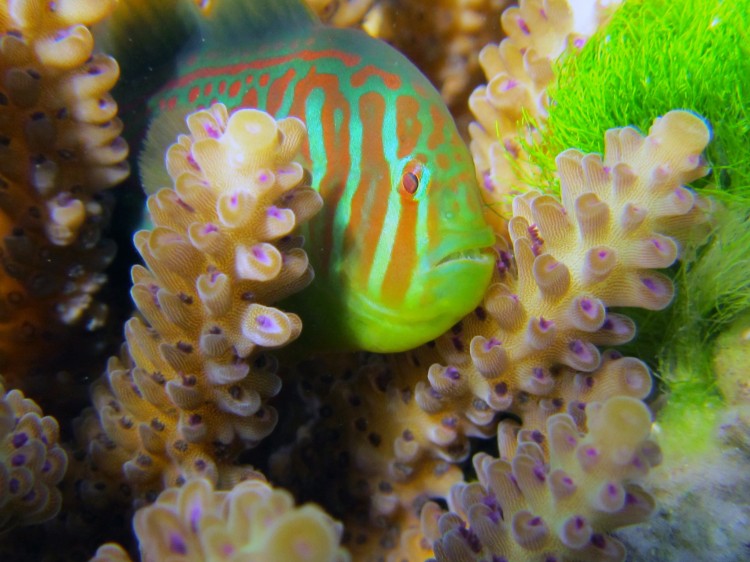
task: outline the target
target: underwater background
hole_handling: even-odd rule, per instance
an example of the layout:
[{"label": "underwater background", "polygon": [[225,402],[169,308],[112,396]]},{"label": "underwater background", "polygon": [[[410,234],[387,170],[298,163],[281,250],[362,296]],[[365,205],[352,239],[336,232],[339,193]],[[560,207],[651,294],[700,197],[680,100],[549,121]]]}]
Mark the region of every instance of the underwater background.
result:
[{"label": "underwater background", "polygon": [[0,561],[81,561],[738,561],[750,559],[750,302],[748,192],[750,185],[750,3],[745,0],[306,0],[1,0],[0,22]]}]

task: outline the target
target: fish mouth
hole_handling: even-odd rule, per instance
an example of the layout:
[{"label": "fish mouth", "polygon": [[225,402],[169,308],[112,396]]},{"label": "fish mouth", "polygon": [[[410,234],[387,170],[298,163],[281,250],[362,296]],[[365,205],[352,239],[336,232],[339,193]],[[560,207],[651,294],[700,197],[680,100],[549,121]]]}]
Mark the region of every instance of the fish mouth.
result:
[{"label": "fish mouth", "polygon": [[491,248],[487,247],[481,248],[473,247],[452,252],[440,259],[434,266],[437,267],[450,264],[455,264],[461,262],[470,262],[485,263],[493,259]]}]

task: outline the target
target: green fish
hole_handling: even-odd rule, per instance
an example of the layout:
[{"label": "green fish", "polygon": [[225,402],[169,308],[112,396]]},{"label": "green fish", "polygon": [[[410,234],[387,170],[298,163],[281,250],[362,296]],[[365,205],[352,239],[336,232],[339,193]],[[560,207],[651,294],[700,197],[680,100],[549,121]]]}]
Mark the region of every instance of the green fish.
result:
[{"label": "green fish", "polygon": [[[479,304],[490,280],[495,261],[493,232],[483,219],[479,189],[471,156],[438,92],[412,63],[390,46],[359,31],[324,27],[300,0],[220,0],[197,19],[197,31],[168,68],[167,78],[148,102],[153,116],[141,164],[143,181],[147,190],[170,185],[162,170],[164,149],[177,136],[173,125],[188,113],[220,101],[231,110],[246,107],[263,109],[278,118],[295,115],[306,124],[310,138],[302,163],[312,171],[312,185],[324,199],[324,209],[303,228],[306,249],[316,277],[308,288],[279,306],[300,315],[303,321],[302,340],[318,350],[396,352],[414,348],[441,335]],[[196,29],[183,23],[181,29]]]}]

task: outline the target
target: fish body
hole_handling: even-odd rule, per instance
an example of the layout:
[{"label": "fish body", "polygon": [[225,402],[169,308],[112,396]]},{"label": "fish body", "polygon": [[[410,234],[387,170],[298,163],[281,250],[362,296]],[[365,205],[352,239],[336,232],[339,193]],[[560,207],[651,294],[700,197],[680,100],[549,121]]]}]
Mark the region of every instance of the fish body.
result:
[{"label": "fish body", "polygon": [[304,227],[305,246],[316,276],[311,286],[282,305],[303,317],[303,337],[320,349],[389,352],[411,349],[442,334],[479,303],[491,276],[495,257],[487,250],[494,242],[494,234],[484,221],[472,159],[436,89],[405,57],[384,43],[355,30],[327,28],[318,22],[297,1],[258,2],[229,0],[207,19],[201,40],[179,58],[174,75],[148,103],[155,116],[152,127],[159,127],[170,113],[180,115],[221,101],[230,109],[249,107],[263,109],[276,117],[297,116],[307,125],[309,140],[302,163],[312,171],[312,184],[324,200],[323,210]]}]

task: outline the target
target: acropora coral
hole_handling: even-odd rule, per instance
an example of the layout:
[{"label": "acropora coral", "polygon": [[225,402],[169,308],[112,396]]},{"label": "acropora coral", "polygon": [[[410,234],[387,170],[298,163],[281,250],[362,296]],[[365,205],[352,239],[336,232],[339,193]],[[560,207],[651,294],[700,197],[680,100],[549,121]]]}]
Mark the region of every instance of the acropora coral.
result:
[{"label": "acropora coral", "polygon": [[125,482],[136,499],[154,495],[167,486],[180,485],[192,477],[204,477],[214,483],[232,481],[233,463],[238,452],[261,441],[274,428],[278,417],[275,409],[266,402],[279,391],[281,382],[270,359],[264,359],[259,351],[283,346],[300,335],[300,318],[270,305],[307,285],[313,276],[305,252],[299,247],[300,239],[289,235],[320,208],[320,196],[308,186],[303,166],[293,161],[305,138],[305,127],[296,117],[278,121],[258,110],[245,109],[229,115],[224,105],[218,104],[188,116],[189,135],[181,135],[167,152],[166,165],[174,184],[149,197],[148,204],[154,229],[137,233],[134,241],[146,265],[133,267],[133,297],[140,313],[125,324],[126,342],[119,357],[110,358],[105,376],[93,384],[92,397],[97,417],[81,421],[78,434],[88,439],[93,470],[116,483]]},{"label": "acropora coral", "polygon": [[[82,322],[92,331],[106,321],[106,304],[129,316],[120,352],[104,364],[92,359],[91,406],[77,420],[60,419],[68,452],[63,452],[57,423],[18,390],[0,389],[0,486],[0,536],[0,556],[13,560],[120,562],[168,560],[534,561],[625,560],[628,538],[618,538],[617,529],[649,520],[676,470],[657,443],[671,429],[665,408],[686,385],[655,383],[648,365],[662,367],[651,351],[680,337],[649,331],[652,346],[635,339],[637,329],[677,299],[676,317],[697,334],[700,317],[718,318],[708,348],[685,356],[716,357],[695,386],[719,385],[713,405],[726,406],[723,443],[749,451],[745,375],[736,367],[746,353],[744,317],[721,337],[715,336],[750,303],[741,272],[743,234],[732,244],[729,230],[745,233],[743,131],[746,107],[720,79],[725,72],[742,92],[738,18],[726,2],[690,0],[684,14],[657,1],[590,2],[587,24],[566,0],[522,0],[516,7],[499,0],[362,1],[297,0],[121,1],[5,0],[0,9],[0,180],[0,208],[8,218],[2,243],[3,295],[11,306],[2,343],[11,386],[33,381],[66,380],[56,362]],[[114,199],[105,192],[129,173],[112,89],[120,72],[114,59],[94,52],[94,38],[117,55],[125,80],[117,87],[139,171],[120,190],[146,188],[149,226],[133,236],[142,263],[132,266],[132,305],[112,294],[101,306],[93,301],[114,250],[102,237]],[[723,53],[721,68],[705,88],[663,69],[701,44],[696,79]],[[688,317],[685,291],[714,268],[731,282]],[[434,90],[407,59],[360,32],[322,27],[311,11],[333,26],[359,27],[409,53],[438,88]],[[367,339],[352,336],[366,300],[350,298],[371,292]],[[47,329],[18,350],[14,343],[26,325]],[[625,92],[624,72],[660,99]],[[634,53],[656,63],[646,76],[626,63]],[[686,33],[661,47],[665,27]],[[326,290],[345,300],[349,308],[331,307]],[[134,536],[116,535],[132,515]],[[36,343],[49,360],[33,364]],[[459,133],[452,119],[476,121]],[[651,49],[631,48],[630,32]],[[483,70],[486,81],[464,102]],[[729,106],[735,123],[714,111]],[[459,135],[470,137],[473,162]],[[422,301],[401,298],[421,289]],[[144,142],[143,121],[152,120]]]},{"label": "acropora coral", "polygon": [[554,187],[554,181],[546,182],[553,170],[554,154],[574,142],[584,150],[600,151],[601,139],[590,131],[594,123],[610,126],[625,122],[644,129],[655,115],[678,107],[701,114],[711,126],[712,138],[704,156],[712,171],[711,177],[697,184],[722,203],[706,244],[696,248],[694,244],[685,245],[688,260],[674,275],[677,287],[677,300],[667,313],[647,319],[637,317],[640,335],[631,347],[658,370],[664,390],[669,396],[656,421],[664,433],[665,458],[689,453],[701,456],[716,443],[715,429],[724,400],[717,391],[716,374],[711,355],[716,338],[747,310],[750,300],[746,268],[750,235],[747,208],[750,197],[750,153],[746,140],[750,124],[747,93],[750,89],[750,50],[746,39],[750,20],[750,3],[690,0],[677,6],[667,1],[627,1],[612,16],[605,33],[594,35],[581,52],[561,65],[550,94],[555,101],[546,120],[543,141],[529,148],[531,159],[538,165],[537,181]]},{"label": "acropora coral", "polygon": [[0,534],[18,525],[31,525],[55,517],[62,504],[62,495],[57,486],[65,474],[67,463],[67,455],[59,443],[59,426],[54,418],[43,416],[40,408],[33,400],[24,397],[23,393],[15,389],[7,391],[0,377]]},{"label": "acropora coral", "polygon": [[[652,414],[640,400],[617,395],[603,403],[593,402],[586,405],[585,412],[588,433],[581,434],[571,414],[556,414],[547,419],[546,433],[517,431],[517,442],[502,422],[498,432],[500,460],[483,453],[476,454],[473,460],[479,482],[454,486],[448,499],[450,512],[441,515],[432,534],[437,560],[441,562],[459,562],[502,557],[509,560],[549,561],[554,560],[576,560],[598,562],[625,559],[624,546],[604,533],[614,528],[646,520],[655,506],[651,497],[631,481],[641,479],[660,460],[658,447],[648,438]],[[423,518],[433,516],[430,511],[438,508],[436,504],[428,504],[423,511]]]},{"label": "acropora coral", "polygon": [[101,327],[106,316],[106,306],[93,300],[106,279],[103,272],[114,256],[114,244],[100,237],[108,222],[113,200],[106,190],[128,176],[128,146],[120,136],[123,125],[116,117],[117,105],[109,92],[119,77],[119,67],[112,57],[93,52],[94,42],[88,27],[106,17],[115,4],[111,1],[52,2],[44,5],[36,0],[19,0],[0,4],[0,69],[3,75],[0,102],[0,219],[2,234],[2,354],[2,372],[11,385],[43,392],[50,383],[48,375],[32,381],[34,375],[67,368],[51,357],[61,357],[61,350],[75,340],[76,333]]},{"label": "acropora coral", "polygon": [[[134,526],[140,545],[141,560],[145,562],[169,561],[216,562],[222,561],[265,562],[347,562],[350,558],[346,550],[339,546],[343,528],[315,505],[294,506],[294,500],[288,492],[273,488],[263,480],[251,479],[238,483],[229,491],[215,491],[208,479],[192,479],[180,488],[170,488],[161,493],[155,503],[136,512]],[[91,562],[130,562],[130,557],[118,544],[108,544],[100,547]]]},{"label": "acropora coral", "polygon": [[[480,306],[443,336],[425,346],[353,369],[349,364],[300,371],[299,382],[315,406],[316,422],[299,433],[299,451],[280,452],[271,475],[307,499],[326,501],[314,484],[335,474],[333,512],[360,540],[350,547],[356,559],[376,559],[384,543],[396,549],[399,533],[420,528],[419,512],[427,497],[441,496],[462,477],[454,465],[470,455],[469,438],[494,435],[500,414],[520,417],[524,433],[545,432],[548,417],[567,411],[585,429],[582,411],[587,404],[615,397],[647,398],[653,386],[645,363],[610,350],[600,353],[599,346],[619,345],[632,339],[635,327],[628,317],[608,311],[613,306],[639,306],[658,311],[672,299],[672,282],[654,269],[668,267],[678,256],[679,240],[706,220],[705,201],[684,186],[707,172],[700,156],[710,137],[703,120],[685,111],[674,111],[655,121],[648,138],[631,128],[609,130],[604,158],[569,150],[558,157],[563,202],[532,191],[514,200],[514,216],[509,226],[513,250],[503,241],[498,243],[499,258],[494,280]],[[394,554],[394,559],[424,559],[430,552],[417,541],[409,555]],[[327,452],[316,464],[306,459],[315,449]],[[334,412],[344,412],[348,421],[344,426]]]}]

